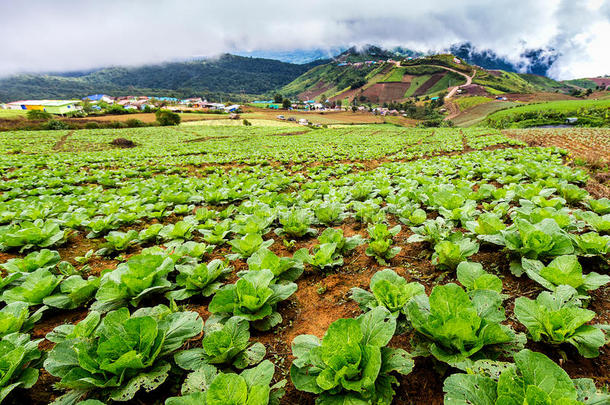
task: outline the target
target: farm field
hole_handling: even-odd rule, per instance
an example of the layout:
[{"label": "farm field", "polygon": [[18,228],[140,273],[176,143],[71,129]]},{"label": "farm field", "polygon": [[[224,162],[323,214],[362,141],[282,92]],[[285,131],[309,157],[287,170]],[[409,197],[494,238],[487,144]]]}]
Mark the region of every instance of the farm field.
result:
[{"label": "farm field", "polygon": [[0,119],[10,119],[25,118],[26,114],[26,111],[22,110],[1,109],[0,110]]},{"label": "farm field", "polygon": [[456,117],[452,119],[455,125],[461,127],[470,127],[479,125],[485,120],[488,115],[495,112],[509,107],[518,105],[517,103],[506,101],[492,101],[487,103],[476,105],[463,111]]},{"label": "farm field", "polygon": [[[241,115],[261,126],[187,125],[168,127],[0,133],[0,302],[0,378],[0,403],[13,404],[220,404],[237,395],[246,404],[493,404],[497,390],[508,389],[519,403],[609,404],[610,354],[607,344],[610,319],[610,194],[603,183],[609,173],[610,129],[549,129],[501,131],[487,128],[405,128],[380,124],[317,129],[271,125],[271,117],[255,112]],[[110,143],[119,137],[133,142],[135,147],[119,148]]]},{"label": "farm field", "polygon": [[610,100],[562,100],[522,105],[499,111],[489,115],[486,119],[487,124],[495,128],[520,128],[543,125],[564,124],[566,119],[570,117],[578,118],[578,125],[605,127],[610,120],[608,116],[608,111],[610,108]]}]

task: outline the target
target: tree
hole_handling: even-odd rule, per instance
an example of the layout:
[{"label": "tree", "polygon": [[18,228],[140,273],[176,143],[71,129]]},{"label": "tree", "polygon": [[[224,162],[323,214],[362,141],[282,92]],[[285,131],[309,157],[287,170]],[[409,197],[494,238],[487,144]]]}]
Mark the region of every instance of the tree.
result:
[{"label": "tree", "polygon": [[283,101],[283,96],[281,94],[277,93],[274,96],[274,103],[282,103]]},{"label": "tree", "polygon": [[284,99],[282,103],[282,107],[287,110],[290,109],[292,104],[290,100],[286,98],[287,99]]},{"label": "tree", "polygon": [[164,110],[158,110],[155,114],[157,120],[161,126],[166,126],[179,125],[181,121],[181,118],[179,114],[170,111]]},{"label": "tree", "polygon": [[93,109],[91,103],[88,99],[84,99],[82,103],[82,111],[87,114],[92,113],[93,111]]}]

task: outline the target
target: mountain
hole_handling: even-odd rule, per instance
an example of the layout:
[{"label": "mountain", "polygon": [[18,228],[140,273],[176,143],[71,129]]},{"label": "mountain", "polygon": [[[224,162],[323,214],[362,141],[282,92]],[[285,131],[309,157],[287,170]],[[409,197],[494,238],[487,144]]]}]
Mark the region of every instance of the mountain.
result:
[{"label": "mountain", "polygon": [[402,58],[397,56],[396,51],[389,51],[374,47],[363,49],[352,48],[337,56],[332,62],[314,67],[282,88],[280,92],[286,96],[297,97],[302,100],[327,99],[334,101],[351,102],[355,99],[359,101],[377,104],[403,100],[412,97],[429,97],[440,96],[450,88],[467,83],[467,76],[472,77],[472,84],[463,89],[466,94],[490,96],[506,93],[564,92],[571,90],[569,86],[540,75],[516,73],[504,70],[485,70],[470,64],[452,54],[447,54]]},{"label": "mountain", "polygon": [[258,95],[268,93],[287,84],[323,61],[316,61],[301,65],[282,62],[275,60],[247,57],[226,54],[217,58],[137,67],[112,67],[87,72],[35,75],[21,75],[0,79],[0,100],[7,102],[23,99],[66,98],[81,98],[90,94],[103,93],[115,96],[130,94],[185,97],[202,96],[212,100],[229,97],[238,98],[242,95]]},{"label": "mountain", "polygon": [[293,64],[305,64],[322,60],[331,59],[336,55],[346,50],[343,48],[333,47],[335,48],[321,49],[308,49],[304,50],[300,49],[284,51],[262,51],[258,50],[252,51],[241,51],[233,52],[234,55],[257,58],[271,59]]}]

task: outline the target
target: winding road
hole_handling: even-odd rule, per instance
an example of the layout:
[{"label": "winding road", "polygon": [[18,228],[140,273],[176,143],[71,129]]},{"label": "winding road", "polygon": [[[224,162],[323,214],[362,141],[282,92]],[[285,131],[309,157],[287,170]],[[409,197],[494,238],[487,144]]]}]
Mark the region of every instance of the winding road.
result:
[{"label": "winding road", "polygon": [[[461,85],[450,87],[448,93],[445,97],[445,105],[449,112],[448,116],[443,119],[446,120],[450,120],[454,118],[461,113],[457,105],[453,103],[449,100],[456,94],[457,90],[465,86],[471,85],[473,79],[477,73],[476,69],[473,71],[472,76],[468,76],[466,73],[441,65],[432,64],[428,66],[432,66],[437,67],[453,72],[462,76],[466,79],[466,83]],[[396,62],[396,67],[401,67],[400,60]]]}]

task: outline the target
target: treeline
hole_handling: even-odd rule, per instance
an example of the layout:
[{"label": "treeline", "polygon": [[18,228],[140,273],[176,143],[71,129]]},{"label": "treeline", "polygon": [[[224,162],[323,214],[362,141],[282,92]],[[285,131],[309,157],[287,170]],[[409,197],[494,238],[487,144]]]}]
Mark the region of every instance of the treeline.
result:
[{"label": "treeline", "polygon": [[64,98],[80,98],[90,94],[103,93],[113,96],[128,95],[151,95],[184,98],[199,96],[215,101],[228,98],[237,101],[256,95],[264,94],[285,85],[321,62],[319,61],[304,65],[300,65],[265,59],[244,57],[226,54],[216,59],[203,60],[129,68],[119,67],[101,69],[84,75],[21,75],[0,79],[0,100],[8,102],[23,99]]}]

